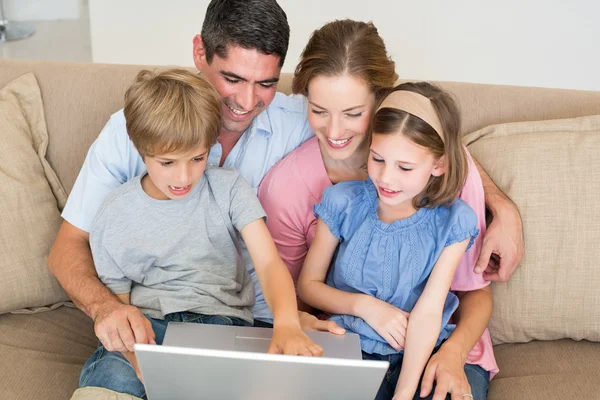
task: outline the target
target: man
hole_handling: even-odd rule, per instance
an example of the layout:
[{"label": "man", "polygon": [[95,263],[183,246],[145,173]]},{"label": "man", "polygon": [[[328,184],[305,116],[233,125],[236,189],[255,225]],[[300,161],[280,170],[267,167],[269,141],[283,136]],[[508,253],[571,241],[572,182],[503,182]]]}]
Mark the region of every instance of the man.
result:
[{"label": "man", "polygon": [[[201,34],[193,38],[193,56],[196,67],[216,88],[222,99],[222,125],[217,144],[210,149],[208,165],[236,168],[255,190],[269,169],[288,153],[313,135],[306,119],[307,111],[303,100],[276,93],[277,84],[287,51],[289,39],[289,28],[285,13],[274,0],[212,0],[208,7]],[[75,304],[94,320],[95,333],[108,351],[133,351],[133,343],[151,343],[154,338],[148,337],[149,323],[136,308],[122,303],[98,280],[89,246],[89,231],[92,220],[99,206],[110,191],[145,171],[143,162],[129,140],[122,111],[113,115],[91,147],[62,215],[64,220],[49,256],[49,267]],[[495,280],[508,280],[522,257],[521,221],[515,206],[496,187],[488,176],[481,171],[489,207],[495,217],[485,238],[482,254],[477,264],[486,277]],[[246,250],[244,251],[249,271],[255,283],[256,293],[255,320],[269,322],[271,317]],[[301,313],[303,328],[339,331],[335,324]],[[500,268],[489,262],[493,253],[500,256]]]}]

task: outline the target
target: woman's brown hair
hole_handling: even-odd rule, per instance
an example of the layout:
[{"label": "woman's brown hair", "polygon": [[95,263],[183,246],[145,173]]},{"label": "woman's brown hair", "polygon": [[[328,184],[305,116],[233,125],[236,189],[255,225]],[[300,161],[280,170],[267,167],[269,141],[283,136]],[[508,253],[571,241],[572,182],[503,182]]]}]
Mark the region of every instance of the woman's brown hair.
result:
[{"label": "woman's brown hair", "polygon": [[445,173],[440,176],[431,176],[428,183],[422,192],[413,199],[413,206],[417,209],[423,207],[435,207],[452,203],[458,196],[465,182],[468,172],[468,165],[467,156],[459,135],[461,122],[458,104],[449,93],[436,86],[426,82],[418,82],[416,83],[403,83],[390,90],[387,95],[397,91],[409,91],[417,93],[429,99],[439,118],[443,132],[437,133],[435,129],[422,119],[405,111],[394,108],[381,108],[373,115],[372,128],[372,134],[402,134],[416,144],[427,148],[437,160],[444,155],[447,168]]},{"label": "woman's brown hair", "polygon": [[362,78],[368,85],[371,92],[378,96],[385,90],[393,86],[398,78],[395,69],[395,64],[388,55],[383,39],[379,35],[377,29],[372,23],[368,23],[346,19],[333,21],[314,31],[301,55],[301,59],[295,71],[292,84],[292,93],[307,95],[309,82],[317,76],[340,76],[346,73],[354,77]]}]

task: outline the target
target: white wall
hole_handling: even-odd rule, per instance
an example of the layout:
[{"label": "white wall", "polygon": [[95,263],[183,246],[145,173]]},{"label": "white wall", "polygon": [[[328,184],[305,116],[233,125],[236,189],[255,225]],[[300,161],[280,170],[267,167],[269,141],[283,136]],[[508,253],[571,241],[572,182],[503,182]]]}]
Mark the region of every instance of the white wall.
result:
[{"label": "white wall", "polygon": [[18,21],[48,20],[78,19],[80,16],[82,0],[4,0],[4,8],[7,19]]},{"label": "white wall", "polygon": [[[373,21],[384,39],[402,77],[409,79],[425,79],[600,90],[600,25],[597,21],[600,14],[600,2],[596,0],[511,0],[501,1],[453,0],[278,0],[288,16],[292,32],[289,52],[283,71],[292,72],[311,32],[330,20],[344,18]],[[169,2],[156,0],[90,0],[90,17],[93,61],[97,62],[170,65],[192,65],[192,36],[200,31],[208,0],[181,0]]]}]

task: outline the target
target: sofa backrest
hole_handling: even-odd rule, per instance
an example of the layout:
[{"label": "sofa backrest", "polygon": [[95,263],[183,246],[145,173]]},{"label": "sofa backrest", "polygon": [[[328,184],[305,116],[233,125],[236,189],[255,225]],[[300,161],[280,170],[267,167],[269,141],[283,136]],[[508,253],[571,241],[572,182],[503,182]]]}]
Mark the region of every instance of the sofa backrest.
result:
[{"label": "sofa backrest", "polygon": [[[155,68],[146,66],[16,60],[0,60],[0,87],[17,77],[29,72],[34,73],[41,88],[49,134],[48,160],[58,175],[66,191],[70,192],[90,145],[97,136],[111,114],[122,108],[124,92],[141,68]],[[519,87],[464,83],[442,82],[441,86],[452,92],[459,101],[463,114],[463,134],[497,123],[564,118],[600,114],[600,92]],[[283,74],[279,88],[281,92],[289,93],[291,86],[291,74]]]}]

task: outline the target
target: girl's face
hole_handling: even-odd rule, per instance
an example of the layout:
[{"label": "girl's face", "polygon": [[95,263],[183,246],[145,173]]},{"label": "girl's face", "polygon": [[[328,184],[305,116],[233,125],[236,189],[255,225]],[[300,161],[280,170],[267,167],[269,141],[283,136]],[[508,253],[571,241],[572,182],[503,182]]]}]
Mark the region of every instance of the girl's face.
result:
[{"label": "girl's face", "polygon": [[312,79],[308,86],[308,100],[309,104],[308,121],[313,131],[319,139],[321,151],[334,160],[344,160],[349,158],[357,149],[366,138],[371,115],[374,105],[375,97],[364,80],[345,74],[341,76],[318,76]]},{"label": "girl's face", "polygon": [[427,148],[420,146],[411,141],[404,135],[400,133],[386,134],[378,134],[374,133],[372,139],[368,164],[368,174],[377,189],[380,204],[394,207],[399,206],[412,208],[412,199],[423,191],[431,176],[441,176],[444,171],[443,164],[437,160]]}]

